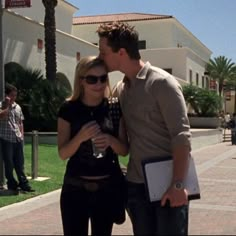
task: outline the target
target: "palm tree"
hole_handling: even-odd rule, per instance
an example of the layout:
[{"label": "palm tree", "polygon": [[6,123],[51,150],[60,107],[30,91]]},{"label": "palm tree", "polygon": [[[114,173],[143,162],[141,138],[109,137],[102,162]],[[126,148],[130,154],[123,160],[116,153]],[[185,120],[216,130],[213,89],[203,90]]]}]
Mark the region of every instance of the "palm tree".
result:
[{"label": "palm tree", "polygon": [[56,0],[42,0],[43,3],[45,8],[45,16],[44,20],[45,34],[45,52],[46,72],[46,78],[50,81],[55,81],[56,79],[57,64],[56,61],[56,33],[55,12],[55,8],[57,5],[58,1]]},{"label": "palm tree", "polygon": [[220,96],[221,96],[223,88],[224,82],[225,82],[231,79],[233,75],[233,68],[235,65],[236,64],[232,62],[231,59],[228,59],[224,56],[220,56],[215,58],[213,59],[214,60],[210,59],[206,66],[206,70],[211,78],[217,81],[219,85],[219,89],[218,91]]}]

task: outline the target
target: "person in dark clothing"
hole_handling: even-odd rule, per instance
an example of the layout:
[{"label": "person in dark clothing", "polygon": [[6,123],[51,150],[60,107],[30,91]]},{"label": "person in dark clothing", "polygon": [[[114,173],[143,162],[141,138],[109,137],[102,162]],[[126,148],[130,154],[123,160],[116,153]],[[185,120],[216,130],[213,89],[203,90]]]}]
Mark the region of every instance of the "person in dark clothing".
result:
[{"label": "person in dark clothing", "polygon": [[236,113],[233,113],[232,117],[229,122],[229,126],[231,130],[231,141],[232,145],[236,145]]},{"label": "person in dark clothing", "polygon": [[[58,116],[58,149],[59,155],[62,160],[68,160],[62,190],[60,203],[64,235],[68,236],[77,235],[88,235],[88,225],[89,219],[91,224],[91,231],[92,235],[111,235],[113,223],[117,221],[116,215],[119,210],[116,206],[116,198],[120,193],[117,187],[116,173],[120,172],[120,167],[117,158],[118,154],[124,156],[128,154],[128,142],[122,117],[118,122],[118,126],[113,122],[109,108],[109,101],[106,96],[109,87],[107,71],[103,61],[96,57],[90,56],[81,59],[77,66],[75,71],[74,88],[72,96],[61,106]],[[100,151],[99,155],[95,154],[93,146]]]}]

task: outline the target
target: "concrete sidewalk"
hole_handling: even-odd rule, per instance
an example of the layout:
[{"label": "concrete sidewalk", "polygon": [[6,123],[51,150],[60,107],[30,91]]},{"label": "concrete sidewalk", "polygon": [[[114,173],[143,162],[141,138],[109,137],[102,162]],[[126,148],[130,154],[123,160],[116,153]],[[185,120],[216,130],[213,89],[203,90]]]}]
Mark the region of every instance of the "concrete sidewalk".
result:
[{"label": "concrete sidewalk", "polygon": [[[201,191],[201,199],[192,201],[190,205],[189,235],[236,235],[236,146],[233,146],[228,142],[205,147],[192,152],[193,154],[197,168]],[[62,235],[62,228],[60,214],[59,203],[60,189],[53,192],[19,203],[0,208],[0,235]],[[128,216],[126,222],[122,225],[115,225],[113,231],[113,235],[132,235],[132,228]]]}]

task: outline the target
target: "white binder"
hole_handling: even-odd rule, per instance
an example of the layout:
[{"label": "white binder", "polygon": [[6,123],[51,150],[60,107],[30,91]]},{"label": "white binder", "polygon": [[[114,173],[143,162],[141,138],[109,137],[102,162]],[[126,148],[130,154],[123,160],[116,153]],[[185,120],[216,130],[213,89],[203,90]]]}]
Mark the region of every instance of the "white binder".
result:
[{"label": "white binder", "polygon": [[[173,171],[173,162],[172,157],[155,157],[157,158],[152,158],[148,160],[143,161],[142,164],[145,181],[146,188],[149,198],[150,202],[160,201],[163,195],[171,184]],[[200,189],[196,170],[194,161],[192,157],[190,157],[189,162],[189,167],[187,175],[184,184],[188,192],[188,200],[200,199]]]}]

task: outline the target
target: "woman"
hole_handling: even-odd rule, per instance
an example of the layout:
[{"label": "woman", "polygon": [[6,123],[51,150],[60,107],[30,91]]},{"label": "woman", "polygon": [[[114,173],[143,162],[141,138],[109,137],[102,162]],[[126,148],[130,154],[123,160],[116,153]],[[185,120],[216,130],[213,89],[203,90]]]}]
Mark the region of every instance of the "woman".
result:
[{"label": "woman", "polygon": [[[127,138],[122,117],[119,122],[119,128],[116,130],[113,120],[111,119],[110,106],[106,95],[110,92],[107,71],[103,61],[96,57],[89,56],[81,59],[76,68],[73,94],[62,106],[58,115],[58,149],[60,158],[64,160],[68,159],[61,196],[61,210],[64,235],[88,235],[88,222],[90,218],[92,235],[111,235],[113,223],[115,222],[116,212],[114,205],[114,195],[118,195],[114,176],[118,169],[117,155],[128,155],[128,149]],[[97,157],[93,152],[93,144],[103,154]]]}]

